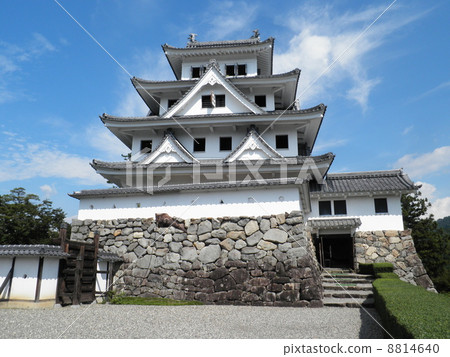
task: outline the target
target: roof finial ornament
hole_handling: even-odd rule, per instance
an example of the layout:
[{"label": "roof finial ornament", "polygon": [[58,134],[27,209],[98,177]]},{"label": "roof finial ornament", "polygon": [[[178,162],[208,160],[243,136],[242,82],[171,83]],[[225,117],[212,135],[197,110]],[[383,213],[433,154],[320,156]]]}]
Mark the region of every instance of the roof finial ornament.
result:
[{"label": "roof finial ornament", "polygon": [[253,29],[253,35],[250,37],[253,38],[260,39],[260,34],[259,29],[255,29],[254,31]]},{"label": "roof finial ornament", "polygon": [[193,33],[190,33],[188,39],[190,43],[194,43],[197,42],[196,38],[197,34]]}]

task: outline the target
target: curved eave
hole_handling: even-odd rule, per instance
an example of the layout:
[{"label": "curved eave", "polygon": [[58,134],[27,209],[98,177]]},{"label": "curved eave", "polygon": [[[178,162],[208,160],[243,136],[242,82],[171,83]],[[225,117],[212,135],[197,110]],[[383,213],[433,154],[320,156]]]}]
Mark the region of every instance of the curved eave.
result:
[{"label": "curved eave", "polygon": [[178,48],[165,44],[161,46],[177,80],[181,80],[181,74],[182,58],[191,57],[198,57],[202,56],[207,57],[224,54],[242,53],[245,49],[245,52],[253,52],[256,50],[262,51],[270,49],[270,51],[266,56],[267,58],[263,59],[258,58],[258,60],[267,60],[268,74],[272,74],[274,38],[269,38],[264,41],[252,43],[229,43],[217,44],[213,46],[206,46]]},{"label": "curved eave", "polygon": [[[296,98],[297,87],[301,71],[297,68],[289,72],[279,74],[242,77],[224,77],[241,91],[251,87],[253,88],[257,87],[261,88],[268,87],[273,88],[277,87],[282,90],[282,102],[284,107],[287,107],[293,103]],[[197,79],[165,81],[154,81],[133,77],[131,80],[134,87],[140,96],[146,104],[152,113],[159,113],[160,98],[163,93],[178,93],[173,96],[179,96],[179,92],[187,92],[197,83]]]}]

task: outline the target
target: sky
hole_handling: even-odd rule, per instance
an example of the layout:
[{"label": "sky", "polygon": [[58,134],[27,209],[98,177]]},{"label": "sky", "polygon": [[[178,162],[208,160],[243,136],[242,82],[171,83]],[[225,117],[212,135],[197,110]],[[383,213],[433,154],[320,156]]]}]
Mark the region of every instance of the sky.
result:
[{"label": "sky", "polygon": [[432,203],[431,212],[438,218],[450,215],[450,123],[448,109],[450,94],[450,41],[450,4],[447,0],[427,1],[401,0],[393,1],[230,1],[60,0],[0,0],[0,194],[7,194],[13,188],[24,187],[27,191],[51,200],[55,206],[63,209],[69,218],[76,217],[79,201],[67,195],[77,190],[111,187],[88,164],[93,160],[120,161],[129,150],[104,127],[98,116],[104,113],[115,115],[145,115],[146,108],[130,81],[130,75],[153,80],[173,80],[174,76],[161,48],[162,43],[184,48],[189,33],[197,33],[197,41],[248,39],[258,28],[262,38],[275,37],[274,73],[288,72],[296,67],[302,69],[298,91],[300,106],[305,109],[324,102],[327,109],[313,153],[317,155],[332,151],[336,156],[330,172],[347,172],[403,168],[413,181],[422,185],[421,191]]}]

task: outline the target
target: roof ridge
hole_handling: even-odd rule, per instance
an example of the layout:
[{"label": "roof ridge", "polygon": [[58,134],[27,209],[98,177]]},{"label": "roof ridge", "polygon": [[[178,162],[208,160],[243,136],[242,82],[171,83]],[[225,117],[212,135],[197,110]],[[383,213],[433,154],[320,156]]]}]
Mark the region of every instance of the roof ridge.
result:
[{"label": "roof ridge", "polygon": [[394,169],[390,170],[383,170],[363,171],[353,172],[333,173],[329,173],[326,178],[337,179],[342,178],[359,177],[363,178],[364,177],[372,177],[395,176],[403,176],[403,171],[400,169]]}]

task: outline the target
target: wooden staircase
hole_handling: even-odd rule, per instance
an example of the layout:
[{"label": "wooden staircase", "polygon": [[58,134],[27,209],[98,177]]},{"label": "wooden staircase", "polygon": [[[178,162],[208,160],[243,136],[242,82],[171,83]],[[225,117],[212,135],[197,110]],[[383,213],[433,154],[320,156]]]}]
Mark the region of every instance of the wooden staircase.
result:
[{"label": "wooden staircase", "polygon": [[370,275],[358,274],[349,270],[326,268],[322,273],[322,280],[324,291],[324,298],[323,300],[324,306],[333,307],[341,307],[360,308],[361,306],[367,308],[374,307],[373,290],[372,281],[375,279]]}]

